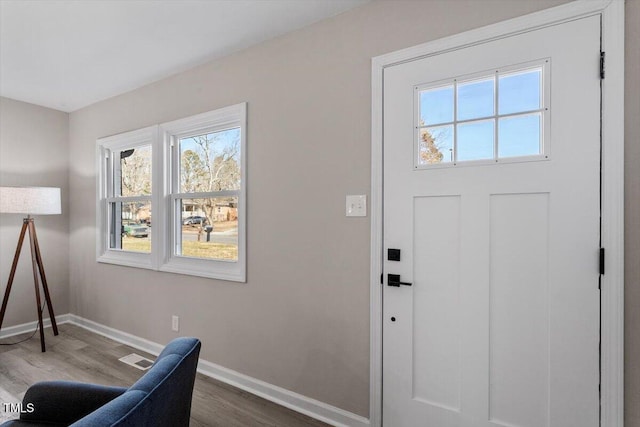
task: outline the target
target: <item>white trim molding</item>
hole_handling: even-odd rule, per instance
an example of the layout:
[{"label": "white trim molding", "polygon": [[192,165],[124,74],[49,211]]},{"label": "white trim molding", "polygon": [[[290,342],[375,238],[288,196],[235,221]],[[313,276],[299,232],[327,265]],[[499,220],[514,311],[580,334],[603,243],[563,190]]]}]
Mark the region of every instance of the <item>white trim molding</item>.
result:
[{"label": "white trim molding", "polygon": [[[30,332],[34,332],[38,326],[38,321],[29,322],[4,328],[0,331],[0,339],[2,339]],[[56,316],[56,324],[59,325],[70,322],[70,314],[64,314]],[[43,324],[44,328],[51,328],[51,322],[50,318],[43,318]]]},{"label": "white trim molding", "polygon": [[344,427],[360,427],[369,426],[369,420],[347,411],[274,385],[248,376],[207,361],[201,360],[198,368],[198,372],[278,404],[333,426]]},{"label": "white trim molding", "polygon": [[447,52],[588,16],[601,15],[602,25],[602,49],[606,54],[605,78],[602,82],[602,245],[606,250],[606,270],[601,283],[601,427],[622,427],[624,423],[624,252],[624,110],[624,0],[579,0],[559,6],[376,57],[372,58],[371,198],[370,329],[370,424],[374,427],[382,426],[382,291],[380,280],[382,272],[383,233],[383,74],[385,68],[402,63]]},{"label": "white trim molding", "polygon": [[[324,422],[333,426],[342,427],[365,427],[370,425],[368,419],[339,408],[246,375],[200,358],[197,372],[253,394],[275,403]],[[72,314],[62,316],[64,323],[70,323],[129,346],[156,356],[161,352],[165,346]],[[24,333],[34,329],[36,323],[24,324]],[[25,326],[30,324],[30,328]]]},{"label": "white trim molding", "polygon": [[159,355],[164,347],[162,345],[104,325],[73,314],[68,314],[69,323],[83,328],[87,330],[111,339],[118,342],[148,353],[155,356]]},{"label": "white trim molding", "polygon": [[613,0],[602,10],[602,50],[606,53],[605,70],[605,77],[602,81],[602,191],[601,212],[602,216],[601,245],[605,250],[605,273],[602,277],[601,288],[601,427],[622,427],[624,423],[624,38],[624,0]]}]

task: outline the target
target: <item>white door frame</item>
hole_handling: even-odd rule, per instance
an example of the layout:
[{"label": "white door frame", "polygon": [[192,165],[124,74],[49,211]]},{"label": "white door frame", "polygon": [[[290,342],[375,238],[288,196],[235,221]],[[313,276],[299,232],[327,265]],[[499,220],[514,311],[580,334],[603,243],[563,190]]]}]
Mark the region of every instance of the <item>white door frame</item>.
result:
[{"label": "white door frame", "polygon": [[[601,241],[605,250],[606,271],[601,280],[601,427],[622,427],[624,423],[624,371],[624,132],[624,0],[579,0],[567,4],[462,33],[380,56],[372,58],[372,102],[371,219],[370,308],[370,426],[381,427],[382,419],[382,288],[381,282],[383,251],[383,196],[383,72],[385,68],[401,63],[458,49],[590,15],[601,15],[602,29],[602,51],[606,52],[605,77],[602,81],[602,218]],[[598,65],[594,62],[594,73]]]}]

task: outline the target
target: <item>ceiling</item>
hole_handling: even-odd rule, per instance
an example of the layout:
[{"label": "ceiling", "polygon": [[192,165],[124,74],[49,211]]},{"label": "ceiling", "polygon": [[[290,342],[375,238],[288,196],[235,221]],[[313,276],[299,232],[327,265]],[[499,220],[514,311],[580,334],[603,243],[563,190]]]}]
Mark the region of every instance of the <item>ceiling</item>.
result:
[{"label": "ceiling", "polygon": [[6,97],[70,112],[107,98],[126,92],[209,61],[333,16],[365,3],[370,0],[60,0],[0,0],[0,95]]}]

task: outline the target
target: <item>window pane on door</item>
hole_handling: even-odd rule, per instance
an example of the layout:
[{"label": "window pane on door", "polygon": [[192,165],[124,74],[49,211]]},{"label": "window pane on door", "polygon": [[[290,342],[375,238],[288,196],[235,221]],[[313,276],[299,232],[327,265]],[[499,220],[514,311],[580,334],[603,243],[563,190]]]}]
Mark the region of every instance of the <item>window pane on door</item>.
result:
[{"label": "window pane on door", "polygon": [[478,73],[455,77],[415,87],[413,102],[414,126],[419,131],[414,142],[414,168],[438,164],[456,166],[471,161],[476,165],[481,161],[499,163],[501,159],[510,162],[548,159],[549,141],[542,141],[548,133],[544,128],[550,124],[546,118],[550,111],[549,96],[549,59],[524,64],[516,64]]},{"label": "window pane on door", "polygon": [[140,196],[150,195],[152,190],[151,183],[152,174],[151,169],[151,155],[152,151],[151,146],[144,146],[120,151],[120,179],[116,179],[115,185],[120,185],[119,194],[125,197]]},{"label": "window pane on door", "polygon": [[241,186],[241,137],[240,128],[234,128],[180,139],[179,143],[180,149],[180,192],[186,193],[197,192],[206,192],[230,190],[239,190]]},{"label": "window pane on door", "polygon": [[498,95],[499,115],[537,110],[541,108],[541,82],[542,72],[540,68],[535,70],[504,75],[499,77],[499,88]]},{"label": "window pane on door", "polygon": [[541,112],[535,114],[521,115],[499,119],[498,136],[498,154],[500,158],[536,155],[541,154]]},{"label": "window pane on door", "polygon": [[453,139],[454,129],[453,125],[425,128],[420,129],[419,153],[418,164],[423,165],[445,163],[453,162]]},{"label": "window pane on door", "polygon": [[457,160],[462,161],[488,159],[494,158],[494,120],[487,120],[485,121],[471,122],[458,125],[457,132]]},{"label": "window pane on door", "polygon": [[491,78],[467,82],[459,84],[457,90],[457,121],[488,117],[494,115],[494,80],[493,76]]},{"label": "window pane on door", "polygon": [[180,217],[177,236],[179,243],[176,248],[176,255],[186,257],[234,261],[238,261],[238,196],[231,197],[209,198],[198,199],[194,198],[187,198],[179,200]]},{"label": "window pane on door", "polygon": [[151,201],[145,201],[143,202],[115,202],[109,203],[109,215],[110,221],[109,234],[110,240],[109,248],[136,252],[151,253]]},{"label": "window pane on door", "polygon": [[420,92],[420,117],[421,125],[432,125],[453,122],[453,114],[454,110],[453,101],[453,85],[426,90]]}]

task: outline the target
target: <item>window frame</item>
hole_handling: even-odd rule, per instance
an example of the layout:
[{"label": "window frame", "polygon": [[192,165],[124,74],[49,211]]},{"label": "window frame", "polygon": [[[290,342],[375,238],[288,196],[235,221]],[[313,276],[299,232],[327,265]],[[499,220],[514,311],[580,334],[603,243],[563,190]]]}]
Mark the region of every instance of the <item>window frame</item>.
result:
[{"label": "window frame", "polygon": [[[96,207],[96,261],[100,262],[181,274],[239,282],[246,282],[246,241],[247,135],[247,103],[241,103],[197,115],[103,138],[97,140],[96,168],[97,172]],[[132,201],[138,197],[115,196],[113,186],[114,163],[111,152],[149,145],[152,150],[152,181],[151,204],[153,229],[150,254],[109,248],[109,202]],[[182,225],[182,218],[175,208],[176,200],[202,194],[212,197],[234,196],[238,198],[238,259],[234,261],[185,257],[174,254],[179,229]],[[225,130],[240,127],[240,189],[218,192],[196,193],[179,193],[180,161],[178,140],[182,138]]]},{"label": "window frame", "polygon": [[[551,106],[550,89],[551,85],[550,81],[551,59],[546,57],[541,59],[497,68],[425,83],[415,86],[413,99],[414,107],[413,158],[414,170],[423,170],[454,167],[537,161],[551,160],[551,128],[549,119]],[[500,119],[512,117],[520,117],[533,114],[540,114],[540,154],[534,155],[499,157],[499,140],[498,136]],[[499,114],[499,81],[500,77],[518,74],[539,68],[541,72],[540,91],[540,109],[523,111]],[[458,125],[483,121],[491,119],[494,123],[494,158],[471,160],[457,160],[457,129]],[[469,119],[457,120],[458,86],[476,81],[480,81],[493,78],[494,84],[493,114]],[[453,161],[430,164],[423,164],[419,162],[420,152],[420,134],[422,129],[433,127],[443,127],[452,126],[454,135],[452,145],[455,154]],[[426,125],[420,125],[420,95],[423,91],[449,86],[453,87],[453,120],[445,122]]]},{"label": "window frame", "polygon": [[[182,119],[177,120],[160,125],[160,134],[164,156],[169,167],[169,173],[165,173],[163,185],[163,205],[168,221],[168,240],[163,247],[161,271],[243,282],[246,282],[246,102]],[[187,257],[176,255],[174,250],[178,243],[178,229],[183,223],[176,209],[176,201],[185,198],[190,198],[195,195],[210,197],[238,196],[238,261],[204,259]],[[233,190],[199,193],[180,193],[180,164],[179,139],[240,127],[240,175],[241,185],[239,190]]]},{"label": "window frame", "polygon": [[158,150],[155,142],[157,138],[157,126],[152,126],[146,128],[98,139],[97,144],[97,186],[96,223],[98,232],[96,241],[97,247],[97,262],[108,263],[150,269],[155,269],[157,265],[157,252],[158,238],[154,235],[151,240],[151,251],[147,253],[111,248],[109,244],[109,204],[113,202],[124,202],[133,201],[143,198],[147,200],[148,196],[134,197],[124,197],[116,194],[114,186],[114,159],[112,153],[143,146],[150,146],[152,151],[152,175],[151,208],[154,213],[158,200],[158,180],[155,165]]}]

